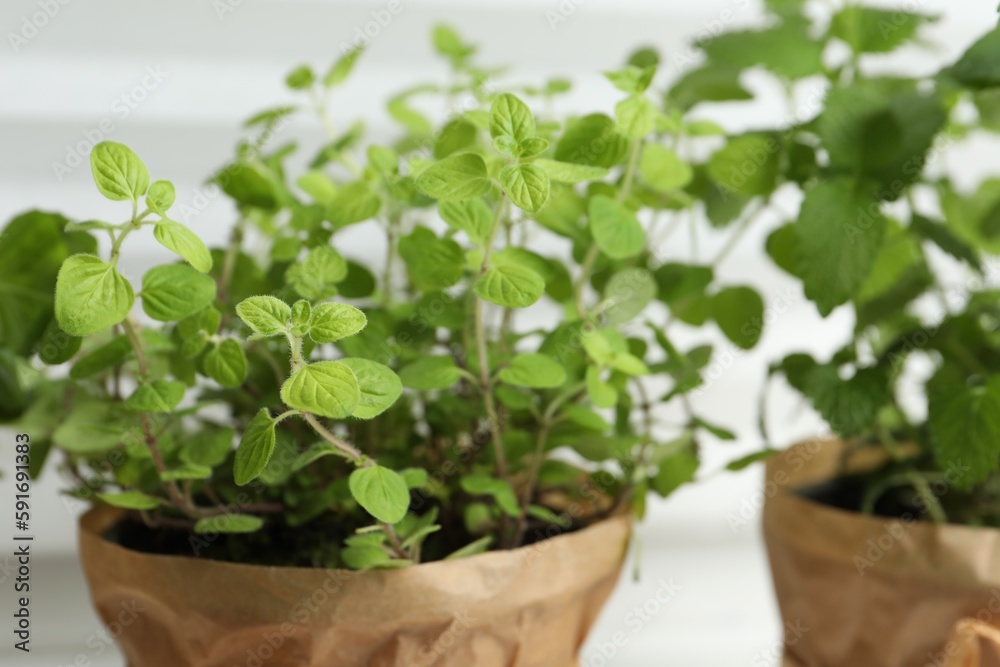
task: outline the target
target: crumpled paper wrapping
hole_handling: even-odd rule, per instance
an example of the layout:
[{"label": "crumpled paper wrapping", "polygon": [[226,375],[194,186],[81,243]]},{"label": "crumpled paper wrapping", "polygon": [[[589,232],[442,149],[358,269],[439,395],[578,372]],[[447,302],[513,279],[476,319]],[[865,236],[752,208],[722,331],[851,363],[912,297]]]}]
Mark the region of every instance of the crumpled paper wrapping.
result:
[{"label": "crumpled paper wrapping", "polygon": [[209,560],[146,554],[124,548],[100,537],[122,514],[102,507],[89,512],[81,518],[80,542],[82,561],[94,605],[132,667],[575,667],[582,643],[619,577],[630,532],[630,521],[622,516],[515,550],[492,552],[460,560],[435,562],[398,570],[359,572],[336,570],[251,566]]},{"label": "crumpled paper wrapping", "polygon": [[[799,444],[772,458],[768,463],[763,526],[777,598],[785,626],[785,667],[1000,667],[1000,544],[1000,530],[875,517],[835,509],[794,494],[795,489],[829,479],[838,474],[843,445],[835,441],[816,441]],[[855,470],[872,463],[855,461]]]}]

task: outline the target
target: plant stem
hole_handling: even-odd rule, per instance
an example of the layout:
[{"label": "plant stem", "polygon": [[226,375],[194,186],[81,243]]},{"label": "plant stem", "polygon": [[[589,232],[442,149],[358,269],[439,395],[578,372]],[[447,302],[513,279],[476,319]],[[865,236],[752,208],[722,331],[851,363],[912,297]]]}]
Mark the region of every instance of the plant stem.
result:
[{"label": "plant stem", "polygon": [[596,244],[592,244],[588,250],[581,265],[581,274],[576,283],[574,290],[574,300],[576,304],[577,313],[581,319],[586,319],[587,312],[583,300],[584,291],[589,277],[599,253],[599,249]]},{"label": "plant stem", "polygon": [[630,193],[638,160],[641,144],[640,139],[633,139],[630,146],[630,154],[628,160],[621,187],[616,196],[616,200],[620,203],[624,201]]},{"label": "plant stem", "polygon": [[[507,479],[508,468],[502,440],[501,426],[492,389],[484,318],[484,300],[477,294],[475,298],[475,307],[474,318],[480,387],[484,402],[493,447],[498,478]],[[502,193],[495,210],[490,236],[483,252],[483,256],[479,272],[480,277],[487,272],[493,245],[501,225],[501,221],[506,202],[506,195]]]},{"label": "plant stem", "polygon": [[148,363],[146,358],[136,329],[130,318],[126,317],[122,322],[123,328],[131,344],[137,360],[139,379],[144,381],[148,374]]},{"label": "plant stem", "polygon": [[132,219],[125,226],[114,240],[111,247],[110,258],[112,263],[116,262],[119,254],[122,243],[129,233],[141,227],[142,220],[149,215],[150,210],[146,209],[140,214],[137,213],[137,205],[133,201],[133,212]]},{"label": "plant stem", "polygon": [[[314,414],[302,412],[301,415],[317,434],[332,445],[348,458],[356,463],[361,467],[372,467],[376,461],[363,455],[358,449],[331,433],[318,419]],[[391,524],[379,521],[397,557],[408,560],[408,556],[402,546]]]},{"label": "plant stem", "polygon": [[711,262],[711,266],[718,267],[735,248],[752,224],[767,208],[767,200],[763,200],[752,212],[745,216],[736,230],[727,241],[725,245]]},{"label": "plant stem", "polygon": [[360,451],[350,444],[339,438],[332,433],[320,422],[316,416],[310,413],[303,412],[301,415],[317,434],[332,445],[349,459],[364,466],[374,465],[374,462],[369,459],[366,460],[364,456]]}]

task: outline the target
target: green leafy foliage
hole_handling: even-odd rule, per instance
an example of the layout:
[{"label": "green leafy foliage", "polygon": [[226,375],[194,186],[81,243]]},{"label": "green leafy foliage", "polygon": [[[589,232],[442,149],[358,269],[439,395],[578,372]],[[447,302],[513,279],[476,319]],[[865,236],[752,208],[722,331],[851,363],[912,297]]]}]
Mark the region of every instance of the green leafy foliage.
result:
[{"label": "green leafy foliage", "polygon": [[399,523],[406,514],[410,501],[409,491],[405,481],[398,473],[382,466],[375,465],[357,469],[350,475],[349,486],[351,494],[362,507],[378,520],[391,524]]},{"label": "green leafy foliage", "polygon": [[481,298],[492,303],[511,308],[522,308],[532,305],[542,296],[545,286],[543,279],[534,271],[529,268],[514,264],[491,267],[487,272],[482,275],[475,284],[475,293]]},{"label": "green leafy foliage", "polygon": [[186,227],[176,222],[164,219],[154,226],[154,236],[162,245],[179,255],[199,271],[206,273],[212,269],[212,258],[204,243],[192,232]]},{"label": "green leafy foliage", "polygon": [[95,145],[91,152],[90,163],[95,182],[99,191],[107,198],[116,201],[129,201],[137,202],[141,196],[145,195],[149,186],[149,174],[145,165],[131,149],[119,143],[104,141]]},{"label": "green leafy foliage", "polygon": [[143,277],[141,294],[143,309],[149,317],[164,322],[181,320],[202,310],[214,300],[217,285],[211,278],[185,265],[162,265],[150,269]]},{"label": "green leafy foliage", "polygon": [[246,485],[258,477],[268,464],[275,449],[276,441],[275,422],[266,408],[261,408],[253,418],[246,428],[241,438],[235,457],[233,471],[236,484],[241,485]]},{"label": "green leafy foliage", "polygon": [[360,403],[361,395],[357,379],[351,368],[342,363],[330,361],[322,361],[301,366],[281,386],[281,399],[291,408],[331,418],[342,419],[352,415]]},{"label": "green leafy foliage", "polygon": [[512,359],[509,365],[502,369],[498,375],[499,379],[506,383],[518,386],[534,388],[550,388],[562,386],[566,379],[566,372],[559,363],[544,354],[519,354]]},{"label": "green leafy foliage", "polygon": [[850,179],[837,179],[818,185],[807,193],[798,219],[795,224],[795,234],[797,253],[797,272],[802,278],[806,296],[814,300],[821,313],[825,315],[854,296],[863,284],[874,264],[887,224],[876,200]]},{"label": "green leafy foliage", "polygon": [[645,232],[632,211],[620,203],[604,195],[596,195],[591,199],[589,207],[589,223],[594,242],[604,253],[613,259],[627,259],[640,253],[645,248]]},{"label": "green leafy foliage", "polygon": [[134,305],[134,292],[132,286],[118,271],[114,264],[105,262],[93,255],[81,254],[67,258],[63,263],[57,278],[55,296],[55,315],[62,330],[71,335],[83,336],[97,333],[123,321]]},{"label": "green leafy foliage", "polygon": [[[381,570],[515,546],[552,531],[577,530],[625,506],[641,517],[647,492],[668,495],[696,477],[705,443],[745,438],[705,415],[689,394],[712,383],[740,382],[739,373],[720,373],[740,351],[759,346],[763,331],[792,327],[805,343],[820,336],[787,311],[804,300],[853,324],[851,339],[827,359],[794,354],[772,365],[840,436],[884,445],[893,462],[863,481],[870,494],[894,470],[930,478],[969,460],[977,470],[940,501],[951,521],[1000,524],[981,510],[1000,473],[995,419],[999,362],[996,295],[983,278],[1000,246],[1000,179],[974,184],[950,176],[942,150],[1000,126],[992,32],[937,77],[874,75],[874,55],[917,46],[926,17],[854,5],[823,12],[809,0],[767,0],[767,23],[703,36],[696,68],[657,78],[661,57],[649,46],[607,67],[603,112],[561,115],[565,79],[496,90],[498,73],[454,27],[436,26],[431,41],[448,75],[415,82],[386,102],[395,133],[372,143],[362,120],[332,121],[352,112],[347,77],[364,75],[360,49],[293,70],[287,78],[289,100],[251,116],[235,155],[208,179],[237,207],[236,226],[208,248],[189,195],[150,175],[134,152],[118,144],[99,144],[92,159],[97,188],[120,208],[114,223],[33,212],[12,221],[0,237],[0,415],[54,445],[86,482],[70,493],[116,497],[132,518],[139,511],[192,534],[227,534],[213,544],[213,557],[292,565]],[[830,92],[791,116],[758,117],[738,132],[712,121],[714,104],[738,105],[759,95],[767,108],[784,108],[807,85]],[[926,419],[896,404],[912,356],[934,371]],[[297,146],[278,132],[291,114],[305,122],[312,111],[329,136],[316,146]],[[762,270],[735,277],[729,262],[745,260],[763,239],[764,251],[782,270],[780,287]],[[136,266],[134,239],[147,234],[181,259]],[[943,281],[940,263],[957,260],[969,278],[963,290]],[[777,442],[763,448],[728,465],[738,470],[764,458]],[[139,313],[127,278],[142,281]],[[661,58],[673,67],[686,60],[677,53]]]},{"label": "green leafy foliage", "polygon": [[436,199],[461,201],[479,198],[489,193],[492,187],[488,175],[486,164],[480,156],[473,153],[464,153],[451,156],[433,164],[420,173],[416,180],[416,187],[422,192]]}]

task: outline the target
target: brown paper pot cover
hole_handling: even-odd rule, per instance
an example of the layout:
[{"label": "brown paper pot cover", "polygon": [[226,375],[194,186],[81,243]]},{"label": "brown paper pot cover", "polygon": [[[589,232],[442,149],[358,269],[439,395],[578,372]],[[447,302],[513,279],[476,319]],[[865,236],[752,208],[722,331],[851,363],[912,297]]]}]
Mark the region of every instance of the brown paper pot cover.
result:
[{"label": "brown paper pot cover", "polygon": [[777,598],[786,629],[786,667],[956,667],[997,666],[1000,617],[1000,530],[897,520],[843,511],[795,495],[794,489],[835,477],[843,445],[835,441],[816,441],[799,444],[772,458],[768,465],[763,526]]},{"label": "brown paper pot cover", "polygon": [[319,569],[266,567],[143,553],[126,549],[101,537],[122,516],[114,510],[93,509],[81,518],[80,542],[82,561],[94,605],[132,667],[516,667],[569,667],[577,665],[577,654],[598,613],[618,581],[631,527],[628,518],[615,518],[517,550],[493,552],[461,560],[429,563],[400,570],[359,572]]}]

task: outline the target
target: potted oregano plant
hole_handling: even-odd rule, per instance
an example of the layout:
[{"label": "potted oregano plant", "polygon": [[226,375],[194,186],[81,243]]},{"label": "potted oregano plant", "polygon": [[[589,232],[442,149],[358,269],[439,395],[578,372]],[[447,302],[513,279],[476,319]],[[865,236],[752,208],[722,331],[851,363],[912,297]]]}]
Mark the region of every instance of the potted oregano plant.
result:
[{"label": "potted oregano plant", "polygon": [[[967,665],[980,664],[980,637],[997,642],[996,563],[998,469],[1000,465],[1000,365],[996,291],[992,283],[997,191],[995,179],[970,189],[957,185],[956,164],[944,157],[956,144],[979,141],[996,128],[996,93],[1000,78],[1000,32],[990,32],[939,73],[916,76],[879,67],[877,57],[915,44],[931,16],[846,2],[832,12],[812,12],[808,3],[772,2],[773,27],[725,34],[705,45],[709,69],[762,64],[789,85],[803,76],[826,82],[821,108],[772,131],[780,182],[803,196],[797,212],[767,238],[767,252],[777,265],[800,281],[805,294],[823,317],[847,307],[854,317],[853,336],[829,358],[794,352],[771,368],[808,401],[837,438],[805,442],[769,460],[764,526],[778,599],[788,630],[786,660],[793,665]],[[768,60],[769,53],[799,53],[793,64]]]},{"label": "potted oregano plant", "polygon": [[[718,126],[686,117],[701,92],[652,95],[658,57],[645,48],[608,76],[615,115],[537,116],[529,102],[550,101],[570,87],[563,79],[502,93],[473,58],[475,49],[449,27],[434,30],[434,46],[450,63],[450,84],[420,83],[392,98],[386,107],[403,131],[392,143],[363,143],[362,125],[335,129],[326,108],[362,52],[348,51],[321,75],[302,65],[286,78],[294,102],[253,116],[234,160],[210,177],[239,211],[227,245],[210,250],[184,222],[186,207],[168,180],[153,180],[135,151],[114,142],[95,145],[90,162],[98,192],[121,205],[122,221],[75,221],[35,211],[13,221],[0,238],[3,277],[37,296],[54,287],[54,303],[38,297],[4,305],[6,314],[32,326],[21,339],[5,330],[3,409],[31,439],[35,470],[52,447],[73,483],[67,493],[96,505],[82,520],[82,560],[99,613],[110,623],[130,599],[145,609],[117,638],[131,666],[252,664],[482,664],[569,665],[618,576],[633,516],[642,516],[648,491],[664,496],[694,477],[704,437],[732,439],[732,433],[697,416],[688,398],[713,352],[708,344],[684,351],[672,343],[668,326],[716,327],[737,346],[750,349],[761,336],[763,301],[751,287],[717,284],[712,264],[684,263],[662,243],[679,218],[725,226],[751,214],[778,183],[771,170],[735,187],[738,197],[722,202],[720,184],[759,147],[762,137],[739,137],[702,164],[677,147],[722,133]],[[315,112],[329,136],[299,167],[280,134],[292,116]],[[134,277],[123,275],[118,262],[146,234],[179,257]],[[441,125],[419,111],[426,99],[443,98],[455,109]],[[680,422],[659,423],[665,405],[679,405]],[[364,230],[354,245],[342,241],[349,229]],[[14,270],[30,256],[34,273]]]}]

